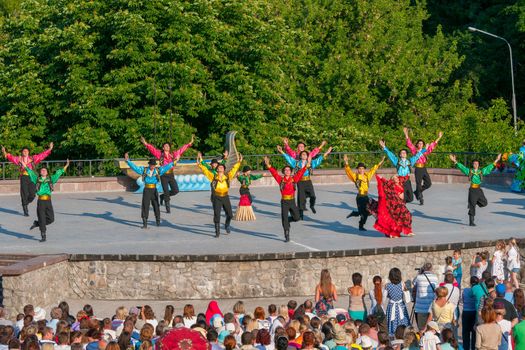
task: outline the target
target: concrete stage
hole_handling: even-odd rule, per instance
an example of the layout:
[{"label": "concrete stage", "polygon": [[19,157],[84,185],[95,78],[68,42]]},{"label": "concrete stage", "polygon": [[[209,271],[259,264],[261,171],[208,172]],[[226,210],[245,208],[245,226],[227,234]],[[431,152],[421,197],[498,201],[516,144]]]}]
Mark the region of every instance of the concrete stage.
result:
[{"label": "concrete stage", "polygon": [[[31,216],[27,218],[22,216],[19,196],[0,196],[0,253],[21,253],[42,254],[57,253],[80,254],[151,254],[184,255],[299,252],[341,250],[463,242],[515,237],[525,237],[525,195],[510,192],[507,187],[491,186],[484,189],[489,205],[485,208],[478,208],[477,227],[468,227],[467,222],[467,184],[434,184],[432,188],[425,192],[425,205],[421,206],[415,202],[409,205],[413,218],[414,238],[388,239],[373,229],[374,218],[370,217],[366,226],[370,231],[362,232],[357,230],[358,218],[346,219],[346,215],[355,207],[355,186],[350,183],[346,185],[317,185],[317,214],[306,212],[304,221],[292,224],[290,243],[284,243],[280,217],[279,195],[278,186],[252,188],[257,222],[232,222],[232,233],[216,239],[213,232],[212,213],[209,192],[191,192],[181,193],[172,200],[172,214],[161,211],[162,227],[154,227],[154,212],[150,213],[150,229],[141,230],[140,208],[141,196],[127,192],[83,193],[56,193],[53,197],[56,221],[48,227],[48,242],[39,244],[39,229],[28,230],[36,215],[36,200],[30,207]],[[238,189],[233,189],[231,198],[234,212],[238,202]],[[376,194],[376,186],[372,185],[372,195]]]}]

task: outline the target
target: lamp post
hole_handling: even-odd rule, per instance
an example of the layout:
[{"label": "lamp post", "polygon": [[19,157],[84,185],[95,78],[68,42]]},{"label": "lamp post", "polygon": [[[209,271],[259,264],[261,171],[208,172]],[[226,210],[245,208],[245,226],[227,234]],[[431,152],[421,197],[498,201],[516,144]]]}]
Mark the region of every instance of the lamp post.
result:
[{"label": "lamp post", "polygon": [[512,49],[510,43],[504,38],[500,36],[469,26],[468,30],[472,32],[478,32],[504,41],[507,45],[509,50],[510,58],[511,77],[512,93],[512,98],[513,118],[515,134],[517,136],[517,121],[516,100],[514,82],[514,71],[513,66]]}]

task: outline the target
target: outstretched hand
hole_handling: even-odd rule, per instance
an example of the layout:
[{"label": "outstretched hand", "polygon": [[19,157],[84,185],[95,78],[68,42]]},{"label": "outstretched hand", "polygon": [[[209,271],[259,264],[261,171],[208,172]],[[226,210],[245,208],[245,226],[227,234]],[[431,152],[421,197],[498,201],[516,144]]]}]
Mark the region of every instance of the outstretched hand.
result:
[{"label": "outstretched hand", "polygon": [[140,142],[144,145],[148,144],[147,143],[144,137],[142,135],[140,138]]},{"label": "outstretched hand", "polygon": [[129,159],[129,154],[126,152],[124,155],[124,158],[127,162]]},{"label": "outstretched hand", "polygon": [[68,159],[67,158],[66,163],[64,167],[64,171],[68,168],[70,164],[70,160]]},{"label": "outstretched hand", "polygon": [[54,143],[52,142],[50,142],[49,146],[49,150],[52,150],[54,147]]},{"label": "outstretched hand", "polygon": [[237,158],[239,163],[241,163],[243,160],[243,155],[241,153],[237,153]]},{"label": "outstretched hand", "polygon": [[348,160],[349,162],[348,155],[346,154],[344,154],[343,159],[345,164],[348,165]]},{"label": "outstretched hand", "polygon": [[289,141],[288,138],[283,138],[283,141],[284,145],[289,145]]},{"label": "outstretched hand", "polygon": [[408,138],[408,128],[406,127],[403,128],[404,135]]},{"label": "outstretched hand", "polygon": [[199,151],[197,154],[197,163],[201,163],[202,161],[202,153]]},{"label": "outstretched hand", "polygon": [[329,148],[324,154],[324,158],[326,158],[332,151],[333,147],[329,147]]},{"label": "outstretched hand", "polygon": [[386,146],[386,144],[384,140],[382,139],[380,140],[379,141],[380,146],[384,149]]},{"label": "outstretched hand", "polygon": [[454,154],[450,154],[449,157],[450,158],[452,162],[457,163],[457,159],[455,155]]},{"label": "outstretched hand", "polygon": [[229,154],[228,150],[225,150],[223,153],[223,158],[226,159],[228,158]]},{"label": "outstretched hand", "polygon": [[502,156],[501,152],[500,154],[498,154],[496,159],[495,162],[496,163],[500,161]]},{"label": "outstretched hand", "polygon": [[379,164],[381,165],[385,162],[386,158],[386,156],[383,156],[383,157],[380,162]]},{"label": "outstretched hand", "polygon": [[7,155],[7,154],[6,150],[4,146],[2,146],[1,149],[2,153],[4,156],[5,158]]},{"label": "outstretched hand", "polygon": [[438,133],[438,137],[437,141],[438,141],[442,138],[443,134],[443,132],[441,131]]},{"label": "outstretched hand", "polygon": [[190,142],[190,145],[193,145],[195,139],[195,135],[193,134],[192,134]]},{"label": "outstretched hand", "polygon": [[280,145],[276,145],[278,146],[276,147],[279,153],[283,154],[284,153],[283,149]]},{"label": "outstretched hand", "polygon": [[309,155],[307,161],[307,167],[310,167],[311,165],[312,159],[311,155]]},{"label": "outstretched hand", "polygon": [[319,148],[320,149],[321,149],[328,143],[324,140],[323,140],[320,145]]},{"label": "outstretched hand", "polygon": [[264,156],[264,159],[263,157],[265,165],[269,168],[271,166],[270,163],[270,158],[268,156]]},{"label": "outstretched hand", "polygon": [[180,159],[180,155],[177,155],[176,159],[175,157],[175,163],[179,161]]}]

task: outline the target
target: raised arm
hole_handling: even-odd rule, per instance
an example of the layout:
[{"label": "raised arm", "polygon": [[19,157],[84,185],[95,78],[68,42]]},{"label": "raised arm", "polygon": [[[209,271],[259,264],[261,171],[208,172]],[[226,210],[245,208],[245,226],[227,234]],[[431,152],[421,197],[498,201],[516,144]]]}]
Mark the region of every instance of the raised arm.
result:
[{"label": "raised arm", "polygon": [[43,152],[39,154],[36,154],[32,156],[33,164],[35,165],[39,163],[49,156],[51,154],[53,147],[54,149],[54,144],[52,141],[49,145],[49,148]]},{"label": "raised arm", "polygon": [[54,184],[56,184],[61,176],[63,175],[69,166],[70,162],[69,159],[67,159],[66,164],[63,168],[57,170],[51,177],[51,182]]},{"label": "raised arm", "polygon": [[230,181],[234,179],[236,174],[238,171],[242,162],[243,158],[243,157],[240,153],[237,158],[238,160],[238,161],[232,168],[228,173],[228,177]]},{"label": "raised arm", "polygon": [[282,155],[285,159],[288,165],[289,165],[293,168],[295,168],[297,164],[297,163],[296,159],[289,155],[290,154],[282,153]]},{"label": "raised arm", "polygon": [[396,167],[398,164],[398,159],[396,155],[390,150],[385,146],[384,149],[383,149],[386,155],[394,167]]},{"label": "raised arm", "polygon": [[131,169],[136,173],[140,175],[142,175],[144,172],[144,167],[140,166],[138,166],[132,162],[129,158],[129,157],[128,153],[125,153],[125,158],[126,162]]},{"label": "raised arm", "polygon": [[147,149],[155,158],[160,159],[161,155],[161,151],[150,144],[146,142],[146,140],[141,135],[141,142]]},{"label": "raised arm", "polygon": [[267,168],[270,172],[271,174],[277,182],[278,183],[280,183],[282,181],[282,177],[278,174],[277,170],[271,166],[270,162],[269,157],[265,156],[264,159],[265,164]]},{"label": "raised arm", "polygon": [[312,160],[311,164],[311,168],[314,169],[320,166],[324,158],[323,155],[321,155]]},{"label": "raised arm", "polygon": [[[317,147],[313,149],[310,153],[313,159],[314,158],[319,154],[322,149],[327,143],[327,142],[323,140],[321,144]],[[326,158],[326,155],[325,156]]]},{"label": "raised arm", "polygon": [[284,138],[283,141],[285,148],[285,152],[289,155],[294,158],[298,157],[297,156],[296,152],[289,146],[289,140],[286,138]]},{"label": "raised arm", "polygon": [[257,180],[263,177],[265,175],[263,174],[250,174],[250,180],[255,181],[253,180]]},{"label": "raised arm", "polygon": [[175,161],[173,161],[160,167],[159,169],[159,173],[161,176],[165,174],[168,171],[175,166],[178,160],[179,158],[180,160],[180,156],[178,156]]},{"label": "raised arm", "polygon": [[406,144],[412,154],[414,155],[417,153],[417,149],[416,148],[413,144],[408,133],[408,128],[404,127],[403,130],[405,136],[406,142]]},{"label": "raised arm", "polygon": [[383,157],[381,161],[377,164],[372,167],[366,174],[367,177],[370,182],[372,178],[376,172],[379,168],[380,167],[381,167],[384,162],[386,158],[387,157]]},{"label": "raised arm", "polygon": [[345,164],[344,166],[345,172],[348,178],[353,182],[357,181],[356,180],[356,175],[352,170],[348,163],[348,156],[345,154],[343,158]]},{"label": "raised arm", "polygon": [[29,176],[31,183],[32,181],[35,185],[37,183],[38,177],[37,173],[33,170],[26,166],[28,165],[25,164],[23,165]]},{"label": "raised arm", "polygon": [[194,139],[194,135],[192,135],[191,141],[187,144],[183,145],[182,147],[177,150],[173,152],[173,156],[174,158],[181,157],[187,149],[193,145]]}]

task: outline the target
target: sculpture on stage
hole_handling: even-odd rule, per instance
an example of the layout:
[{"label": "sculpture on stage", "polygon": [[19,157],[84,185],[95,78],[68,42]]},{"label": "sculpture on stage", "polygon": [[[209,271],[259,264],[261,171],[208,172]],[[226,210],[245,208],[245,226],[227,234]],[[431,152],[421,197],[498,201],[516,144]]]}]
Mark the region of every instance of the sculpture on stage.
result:
[{"label": "sculpture on stage", "polygon": [[522,145],[517,153],[511,154],[507,156],[509,162],[516,167],[516,171],[515,176],[510,187],[511,191],[520,193],[525,191],[525,139]]}]

